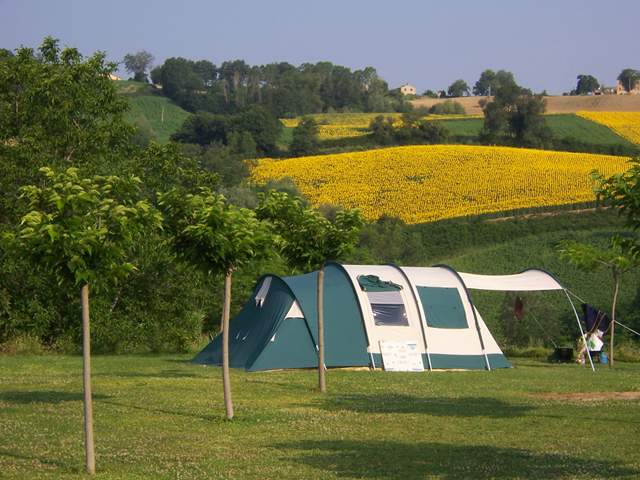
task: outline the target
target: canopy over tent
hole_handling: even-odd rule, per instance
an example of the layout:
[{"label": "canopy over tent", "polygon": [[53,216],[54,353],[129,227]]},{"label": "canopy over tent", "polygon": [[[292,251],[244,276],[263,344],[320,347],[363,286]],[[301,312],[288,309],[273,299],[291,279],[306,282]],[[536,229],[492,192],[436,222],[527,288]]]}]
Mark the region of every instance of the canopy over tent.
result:
[{"label": "canopy over tent", "polygon": [[500,291],[537,291],[564,290],[564,288],[552,275],[542,270],[536,269],[529,269],[517,274],[509,275],[482,275],[459,272],[461,278],[468,289]]}]

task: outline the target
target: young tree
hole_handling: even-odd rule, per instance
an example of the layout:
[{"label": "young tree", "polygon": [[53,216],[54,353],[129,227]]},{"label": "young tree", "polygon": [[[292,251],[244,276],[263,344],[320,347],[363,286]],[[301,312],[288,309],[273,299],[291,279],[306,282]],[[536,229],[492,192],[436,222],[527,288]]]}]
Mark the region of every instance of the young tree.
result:
[{"label": "young tree", "polygon": [[318,348],[319,356],[318,367],[320,392],[326,392],[326,386],[324,352],[323,292],[324,265],[327,260],[337,260],[351,252],[358,240],[363,221],[359,210],[338,210],[332,222],[313,209],[303,205],[299,198],[294,198],[283,192],[270,191],[267,195],[261,194],[259,204],[256,210],[258,218],[270,221],[282,237],[281,251],[292,266],[303,271],[319,269],[317,283],[318,325]]},{"label": "young tree", "polygon": [[178,255],[210,277],[224,274],[224,302],[221,326],[223,337],[223,383],[226,417],[230,420],[234,417],[229,368],[229,322],[231,298],[232,275],[237,269],[257,260],[265,259],[273,254],[273,239],[269,225],[259,220],[253,211],[228,204],[223,196],[213,193],[209,188],[201,188],[199,193],[184,195],[183,191],[175,189],[160,195],[159,204],[166,214],[169,227],[174,236],[174,247]]},{"label": "young tree", "polygon": [[450,97],[461,97],[469,93],[470,89],[467,83],[463,79],[458,79],[449,86],[446,94]]},{"label": "young tree", "polygon": [[134,75],[134,81],[147,82],[147,70],[149,70],[154,59],[153,55],[145,50],[142,50],[135,53],[126,54],[123,60],[126,70]]},{"label": "young tree", "polygon": [[585,95],[593,93],[600,88],[600,84],[596,78],[590,75],[581,75],[583,74],[577,76],[577,80],[578,80],[575,92],[578,95]]},{"label": "young tree", "polygon": [[117,281],[136,268],[130,261],[131,246],[143,229],[161,225],[161,216],[145,201],[139,199],[140,182],[136,177],[96,176],[89,178],[80,178],[77,169],[71,168],[59,173],[47,167],[39,169],[45,178],[39,186],[27,186],[22,189],[28,212],[23,217],[18,237],[23,249],[41,265],[54,273],[62,284],[80,287],[81,294],[83,345],[83,372],[86,470],[89,474],[95,473],[91,384],[89,312],[89,286],[95,284],[99,286]]},{"label": "young tree", "polygon": [[629,92],[633,89],[640,80],[640,71],[635,69],[630,68],[626,68],[618,75],[617,79],[621,84],[626,91]]},{"label": "young tree", "polygon": [[610,366],[614,365],[614,338],[616,315],[616,309],[622,275],[630,270],[640,267],[640,255],[629,248],[634,244],[622,239],[618,236],[613,236],[608,249],[603,249],[590,245],[577,242],[565,242],[561,244],[560,251],[561,255],[573,264],[585,271],[592,272],[604,268],[611,272],[614,286],[611,310],[610,339]]},{"label": "young tree", "polygon": [[316,121],[311,117],[307,118],[304,118],[293,131],[293,139],[290,148],[291,154],[296,156],[311,155],[317,153],[319,148],[318,125]]}]

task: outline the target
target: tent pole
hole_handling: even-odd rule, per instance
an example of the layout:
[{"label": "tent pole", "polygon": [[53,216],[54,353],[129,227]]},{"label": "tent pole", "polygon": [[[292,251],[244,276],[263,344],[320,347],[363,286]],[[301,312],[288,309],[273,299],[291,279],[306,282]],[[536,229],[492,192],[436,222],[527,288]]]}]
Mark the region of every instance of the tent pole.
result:
[{"label": "tent pole", "polygon": [[638,332],[624,325],[616,320],[615,319],[615,323],[628,330],[639,336],[640,336],[640,332]]},{"label": "tent pole", "polygon": [[419,296],[417,293],[416,287],[411,281],[407,275],[402,268],[392,263],[388,265],[394,268],[401,273],[403,277],[407,283],[410,287],[420,322],[421,331],[426,355],[427,356],[429,372],[433,370],[431,360],[427,339],[426,332],[427,323],[426,322],[426,315],[423,309],[420,301],[418,300]]},{"label": "tent pole", "polygon": [[595,369],[587,343],[586,336],[582,327],[577,311],[573,302],[566,289],[563,290],[569,301],[577,321],[586,350],[592,370],[595,372]]}]

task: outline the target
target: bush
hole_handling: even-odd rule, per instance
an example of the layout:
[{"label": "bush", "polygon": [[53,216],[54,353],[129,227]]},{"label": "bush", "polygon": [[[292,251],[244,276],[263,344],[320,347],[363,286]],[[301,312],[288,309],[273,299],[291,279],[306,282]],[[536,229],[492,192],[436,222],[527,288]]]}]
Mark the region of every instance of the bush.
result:
[{"label": "bush", "polygon": [[434,104],[429,110],[430,114],[444,115],[457,114],[466,114],[466,111],[463,105],[458,102],[450,100],[446,100],[445,102]]}]

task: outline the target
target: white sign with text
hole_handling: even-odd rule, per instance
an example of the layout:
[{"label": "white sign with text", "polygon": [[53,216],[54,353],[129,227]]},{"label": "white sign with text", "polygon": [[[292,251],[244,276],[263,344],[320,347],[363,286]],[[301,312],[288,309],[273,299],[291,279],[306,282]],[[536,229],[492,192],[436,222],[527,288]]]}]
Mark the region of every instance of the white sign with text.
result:
[{"label": "white sign with text", "polygon": [[417,343],[413,342],[402,342],[380,341],[380,349],[382,356],[384,371],[404,371],[417,372],[424,371],[424,365],[422,360],[422,356],[418,348]]}]

